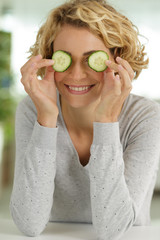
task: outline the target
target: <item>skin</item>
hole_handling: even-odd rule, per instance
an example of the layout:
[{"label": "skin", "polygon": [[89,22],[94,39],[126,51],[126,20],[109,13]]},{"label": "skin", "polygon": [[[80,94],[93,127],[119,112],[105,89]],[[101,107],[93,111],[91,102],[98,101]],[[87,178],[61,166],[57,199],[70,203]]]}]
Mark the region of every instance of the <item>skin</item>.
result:
[{"label": "skin", "polygon": [[[113,57],[108,48],[104,45],[103,41],[88,30],[84,28],[78,28],[68,25],[64,25],[54,41],[54,51],[63,50],[71,53],[72,57],[72,64],[64,73],[55,72],[51,66],[54,62],[51,60],[42,59],[40,55],[31,58],[21,69],[22,77],[21,81],[26,91],[30,96],[34,102],[37,109],[37,119],[40,124],[47,127],[55,127],[58,114],[59,113],[56,101],[56,86],[59,91],[61,96],[61,104],[63,117],[69,129],[79,135],[92,133],[93,129],[93,122],[116,122],[121,111],[124,102],[133,87],[131,83],[134,76],[134,73],[131,67],[127,61],[118,57],[115,63]],[[89,67],[87,63],[87,57],[90,55],[83,56],[84,52],[102,50],[107,52],[109,56],[109,61],[106,61],[107,69],[103,72],[96,72]],[[77,95],[69,93],[64,84],[73,86],[96,84],[88,93],[81,95]],[[46,67],[46,73],[43,80],[39,81],[37,77],[37,70],[42,67]]]}]

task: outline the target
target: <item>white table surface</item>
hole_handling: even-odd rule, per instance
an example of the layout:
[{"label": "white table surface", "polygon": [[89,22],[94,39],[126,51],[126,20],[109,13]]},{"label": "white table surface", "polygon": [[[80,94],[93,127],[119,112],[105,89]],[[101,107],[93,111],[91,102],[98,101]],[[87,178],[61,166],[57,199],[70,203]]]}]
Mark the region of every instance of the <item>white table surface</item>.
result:
[{"label": "white table surface", "polygon": [[[95,233],[92,225],[90,224],[83,224],[57,223],[48,223],[47,227],[46,228],[40,236],[32,238],[34,239],[43,240],[76,240],[96,240]],[[158,226],[149,226],[145,227],[137,226],[133,227],[126,233],[124,235],[120,240],[160,240],[160,226],[156,225]],[[0,219],[0,240],[21,240],[32,239],[25,236],[19,231],[11,219],[7,220]]]}]

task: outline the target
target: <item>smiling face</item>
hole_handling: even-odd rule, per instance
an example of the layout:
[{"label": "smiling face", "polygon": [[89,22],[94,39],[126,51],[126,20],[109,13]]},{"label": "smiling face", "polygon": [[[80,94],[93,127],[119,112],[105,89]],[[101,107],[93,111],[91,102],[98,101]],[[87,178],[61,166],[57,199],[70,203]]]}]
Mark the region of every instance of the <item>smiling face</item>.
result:
[{"label": "smiling face", "polygon": [[[64,25],[54,41],[54,52],[58,50],[62,50],[67,52],[71,55],[72,59],[72,63],[70,67],[66,71],[61,73],[59,72],[55,72],[55,80],[57,88],[62,98],[64,98],[67,103],[72,106],[76,108],[86,106],[100,99],[101,90],[103,86],[104,72],[96,72],[88,66],[88,58],[91,52],[98,50],[102,50],[107,52],[111,61],[113,57],[110,52],[105,46],[102,40],[97,37],[88,30],[84,28],[78,28],[68,25]],[[110,71],[109,67],[106,71]]]}]

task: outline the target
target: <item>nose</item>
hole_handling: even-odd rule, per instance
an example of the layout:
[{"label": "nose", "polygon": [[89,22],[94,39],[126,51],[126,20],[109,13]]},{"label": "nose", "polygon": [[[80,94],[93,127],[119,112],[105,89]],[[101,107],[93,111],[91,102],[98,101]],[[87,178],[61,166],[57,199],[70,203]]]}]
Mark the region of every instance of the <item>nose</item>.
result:
[{"label": "nose", "polygon": [[85,69],[81,64],[77,62],[78,63],[72,63],[71,67],[68,69],[70,70],[69,74],[71,78],[77,81],[82,80],[80,79],[86,78],[86,73]]}]

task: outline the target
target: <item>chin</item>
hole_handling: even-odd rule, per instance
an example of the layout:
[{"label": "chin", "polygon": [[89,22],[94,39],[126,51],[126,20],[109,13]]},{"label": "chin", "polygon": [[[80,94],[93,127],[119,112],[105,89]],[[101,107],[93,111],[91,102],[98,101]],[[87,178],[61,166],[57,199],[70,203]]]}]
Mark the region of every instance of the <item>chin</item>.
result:
[{"label": "chin", "polygon": [[91,104],[89,104],[75,103],[69,103],[69,104],[72,108],[79,109],[83,108],[89,105]]},{"label": "chin", "polygon": [[91,105],[96,103],[97,99],[93,98],[87,99],[83,98],[75,99],[75,97],[72,99],[65,98],[65,100],[67,103],[69,105],[73,108],[77,109],[81,109],[91,106]]}]

